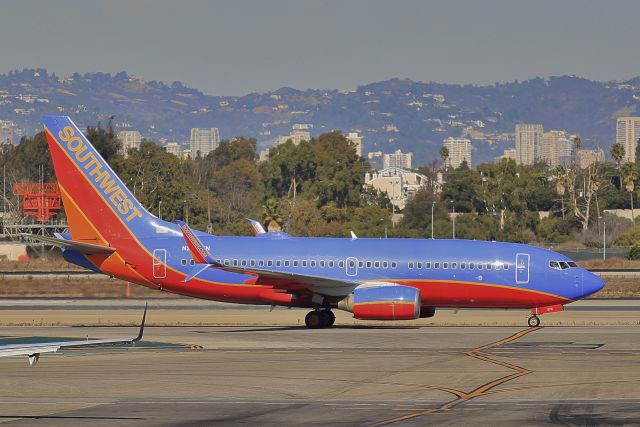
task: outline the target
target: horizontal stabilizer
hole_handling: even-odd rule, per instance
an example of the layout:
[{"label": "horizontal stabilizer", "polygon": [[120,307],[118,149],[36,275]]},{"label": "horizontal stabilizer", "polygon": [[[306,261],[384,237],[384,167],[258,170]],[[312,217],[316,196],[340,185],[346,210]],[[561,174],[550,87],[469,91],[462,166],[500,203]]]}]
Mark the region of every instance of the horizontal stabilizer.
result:
[{"label": "horizontal stabilizer", "polygon": [[179,225],[179,226],[194,261],[199,264],[214,264],[214,260],[205,246],[198,238],[195,234],[187,224],[179,220],[175,222]]},{"label": "horizontal stabilizer", "polygon": [[53,237],[42,236],[25,233],[21,233],[21,236],[61,248],[64,250],[71,250],[86,254],[110,254],[114,252],[116,248],[108,246],[82,242]]}]

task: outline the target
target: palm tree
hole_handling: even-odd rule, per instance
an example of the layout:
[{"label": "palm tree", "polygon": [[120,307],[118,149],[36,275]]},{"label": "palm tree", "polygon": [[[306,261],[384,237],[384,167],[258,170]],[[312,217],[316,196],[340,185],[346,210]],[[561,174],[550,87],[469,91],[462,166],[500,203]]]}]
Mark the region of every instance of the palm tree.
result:
[{"label": "palm tree", "polygon": [[629,192],[630,196],[631,213],[633,222],[635,226],[634,208],[633,199],[633,195],[635,187],[635,182],[638,176],[635,167],[635,165],[631,163],[626,163],[623,167],[621,172],[622,178],[626,191]]},{"label": "palm tree", "polygon": [[267,231],[280,231],[283,220],[281,215],[279,212],[279,207],[277,199],[269,198],[263,206],[263,218],[262,216],[263,223],[267,229]]},{"label": "palm tree", "polygon": [[450,154],[448,149],[446,146],[442,146],[439,151],[440,156],[442,159],[446,170],[447,159],[449,158],[449,154]]},{"label": "palm tree", "polygon": [[620,165],[625,155],[625,149],[623,145],[619,143],[614,143],[611,149],[610,154],[616,163],[619,170],[620,166]]}]

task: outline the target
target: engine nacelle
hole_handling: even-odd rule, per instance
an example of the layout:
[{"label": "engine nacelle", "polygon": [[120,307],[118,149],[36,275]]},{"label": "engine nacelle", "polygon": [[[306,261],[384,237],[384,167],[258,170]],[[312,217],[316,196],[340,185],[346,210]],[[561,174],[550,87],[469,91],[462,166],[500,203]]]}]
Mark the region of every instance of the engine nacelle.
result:
[{"label": "engine nacelle", "polygon": [[338,303],[338,308],[353,313],[354,318],[362,320],[412,320],[420,317],[420,309],[421,303],[420,296],[420,292],[417,288],[399,285],[382,285],[356,288],[353,292]]}]

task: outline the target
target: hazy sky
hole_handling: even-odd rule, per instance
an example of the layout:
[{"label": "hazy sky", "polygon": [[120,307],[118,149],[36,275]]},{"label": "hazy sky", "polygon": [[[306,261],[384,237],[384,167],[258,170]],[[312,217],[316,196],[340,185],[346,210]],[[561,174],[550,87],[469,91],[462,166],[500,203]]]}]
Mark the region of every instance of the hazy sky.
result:
[{"label": "hazy sky", "polygon": [[460,83],[490,83],[541,76],[573,74],[600,80],[623,79],[640,75],[640,1],[518,1],[514,0],[372,1],[341,0],[337,1],[272,0],[252,1],[160,1],[156,0],[96,1],[47,1],[17,0],[0,4],[0,73],[22,68],[43,67],[62,75],[91,71],[117,72],[123,70],[144,76],[147,80],[180,81],[210,94],[223,95],[241,95],[254,91],[268,91],[284,86],[299,88],[354,88],[358,85],[394,77],[408,77],[415,80]]}]

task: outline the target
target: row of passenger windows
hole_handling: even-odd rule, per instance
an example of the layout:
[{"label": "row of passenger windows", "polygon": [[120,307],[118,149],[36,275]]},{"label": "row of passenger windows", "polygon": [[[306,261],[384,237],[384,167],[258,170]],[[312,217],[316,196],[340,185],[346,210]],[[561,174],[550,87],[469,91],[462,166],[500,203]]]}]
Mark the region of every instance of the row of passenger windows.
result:
[{"label": "row of passenger windows", "polygon": [[484,269],[489,270],[495,269],[496,270],[509,270],[509,264],[497,261],[493,263],[457,262],[433,262],[427,261],[423,263],[421,262],[409,262],[407,266],[411,269],[415,268],[420,269],[424,268],[427,269],[463,269],[461,270],[469,269],[471,270],[476,269],[480,270]]},{"label": "row of passenger windows", "polygon": [[[345,268],[345,261],[323,260],[261,260],[215,259],[216,263],[227,266],[244,267],[276,267],[329,268]],[[509,264],[498,262],[490,263],[458,262],[453,262],[409,261],[406,266],[410,269],[459,269],[463,270],[468,269],[472,270],[476,269],[480,270],[484,269],[489,270],[509,270]],[[389,268],[396,269],[398,265],[396,261],[357,261],[357,268],[364,268],[387,269]],[[349,268],[356,268],[356,260],[349,260],[348,265]],[[187,259],[181,259],[181,265],[187,265]],[[195,265],[194,260],[189,260],[189,265]]]}]

